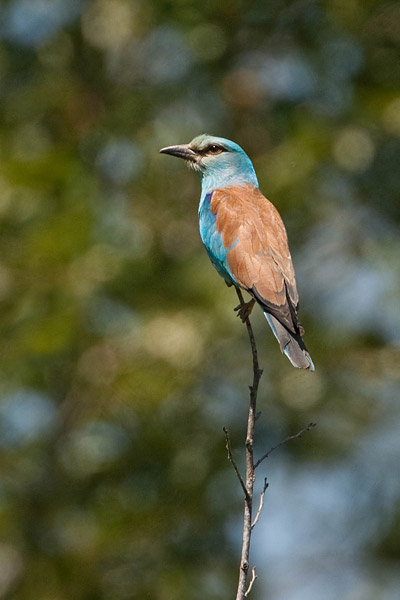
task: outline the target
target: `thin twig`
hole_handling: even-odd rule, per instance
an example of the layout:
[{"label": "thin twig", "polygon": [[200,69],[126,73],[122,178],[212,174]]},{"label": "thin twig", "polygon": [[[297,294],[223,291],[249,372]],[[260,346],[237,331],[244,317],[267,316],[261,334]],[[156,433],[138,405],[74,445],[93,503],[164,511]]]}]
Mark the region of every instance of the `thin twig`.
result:
[{"label": "thin twig", "polygon": [[228,430],[224,427],[223,426],[223,430],[225,434],[226,442],[226,447],[228,454],[228,459],[231,463],[234,469],[245,495],[246,498],[248,494],[245,484],[237,466],[235,461],[234,461],[231,449],[230,439]]},{"label": "thin twig", "polygon": [[258,521],[261,514],[263,508],[264,500],[265,493],[269,485],[267,481],[267,478],[265,476],[264,482],[264,486],[262,491],[260,495],[260,500],[258,509],[255,517],[253,522],[251,526],[251,529],[255,529],[254,528]]},{"label": "thin twig", "polygon": [[[252,517],[253,494],[255,478],[255,470],[273,451],[289,441],[300,437],[304,433],[314,427],[316,423],[311,423],[306,427],[293,436],[289,436],[268,451],[255,463],[253,447],[255,422],[259,415],[256,410],[258,388],[262,372],[259,367],[256,343],[249,317],[245,312],[245,316],[243,320],[246,325],[251,347],[253,366],[253,381],[250,387],[250,399],[245,446],[246,468],[246,474],[244,482],[234,461],[232,455],[228,431],[224,427],[228,457],[234,468],[245,495],[244,504],[243,529],[242,547],[236,600],[245,600],[250,592],[257,577],[255,567],[253,567],[251,580],[246,590],[247,579],[249,568],[249,559],[251,534],[260,517],[263,507],[265,492],[268,486],[267,480],[265,478],[263,491],[261,492],[259,506],[253,522]],[[235,287],[241,306],[245,303],[240,289]]]},{"label": "thin twig", "polygon": [[252,577],[249,584],[248,588],[244,595],[246,596],[247,598],[250,593],[254,583],[257,578],[256,569],[255,565],[252,569]]},{"label": "thin twig", "polygon": [[254,470],[267,458],[268,458],[271,453],[283,445],[290,441],[301,437],[303,434],[316,426],[316,423],[311,422],[308,426],[304,428],[294,435],[288,436],[283,440],[276,445],[272,447],[259,459],[257,461],[254,465]]},{"label": "thin twig", "polygon": [[[253,568],[253,577],[246,592],[247,575],[249,568],[249,560],[250,544],[252,528],[252,513],[253,491],[255,478],[254,465],[254,456],[253,447],[255,423],[257,413],[256,408],[258,388],[262,372],[259,367],[257,349],[254,335],[248,315],[244,320],[246,325],[252,351],[253,369],[253,381],[250,387],[250,399],[246,438],[245,445],[246,467],[245,497],[244,508],[243,531],[241,559],[240,564],[239,577],[236,600],[243,600],[249,592],[255,580],[255,571]],[[241,290],[235,287],[241,305],[245,304]]]}]

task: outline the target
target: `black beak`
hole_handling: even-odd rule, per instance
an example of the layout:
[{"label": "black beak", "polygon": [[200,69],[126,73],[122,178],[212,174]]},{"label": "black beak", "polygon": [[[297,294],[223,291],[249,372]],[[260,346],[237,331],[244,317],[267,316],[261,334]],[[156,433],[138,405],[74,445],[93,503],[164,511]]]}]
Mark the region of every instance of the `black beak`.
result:
[{"label": "black beak", "polygon": [[160,151],[160,153],[168,154],[177,157],[182,158],[189,161],[194,162],[197,160],[198,156],[193,150],[189,148],[188,143],[183,145],[179,145],[162,148]]}]

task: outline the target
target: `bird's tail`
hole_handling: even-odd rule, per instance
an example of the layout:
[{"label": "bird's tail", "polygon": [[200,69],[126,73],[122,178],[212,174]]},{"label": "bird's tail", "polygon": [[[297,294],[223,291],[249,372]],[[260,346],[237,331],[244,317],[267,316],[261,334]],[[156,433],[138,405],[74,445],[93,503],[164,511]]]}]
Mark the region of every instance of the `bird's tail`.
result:
[{"label": "bird's tail", "polygon": [[309,369],[309,370],[314,371],[315,367],[302,339],[300,334],[295,334],[289,331],[272,315],[265,311],[264,313],[273,332],[275,337],[279,343],[282,352],[287,356],[293,366],[297,368]]}]

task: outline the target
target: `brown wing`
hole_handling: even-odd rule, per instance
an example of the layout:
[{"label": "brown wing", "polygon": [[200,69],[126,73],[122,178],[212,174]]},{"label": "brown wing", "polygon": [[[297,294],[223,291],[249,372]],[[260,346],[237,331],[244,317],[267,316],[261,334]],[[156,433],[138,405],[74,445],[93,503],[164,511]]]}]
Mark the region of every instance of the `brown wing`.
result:
[{"label": "brown wing", "polygon": [[256,299],[263,306],[289,329],[298,332],[297,311],[298,297],[293,266],[289,249],[286,231],[282,220],[276,208],[262,194],[258,189],[251,185],[226,188],[214,191],[211,200],[211,210],[216,216],[216,228],[221,233],[225,248],[231,248],[227,255],[228,265],[238,284],[250,292]]}]

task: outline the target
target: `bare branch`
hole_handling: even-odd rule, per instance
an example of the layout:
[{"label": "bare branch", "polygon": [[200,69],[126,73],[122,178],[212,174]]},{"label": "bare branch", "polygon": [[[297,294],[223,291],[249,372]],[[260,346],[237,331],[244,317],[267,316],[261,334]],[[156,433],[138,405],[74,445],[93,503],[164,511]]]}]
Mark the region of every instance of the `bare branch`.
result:
[{"label": "bare branch", "polygon": [[253,381],[250,390],[250,398],[245,445],[246,473],[244,481],[232,456],[229,434],[226,428],[224,428],[228,458],[233,466],[245,495],[244,504],[243,527],[242,547],[236,600],[245,600],[249,594],[257,577],[255,567],[253,567],[250,582],[247,588],[247,578],[249,570],[249,562],[250,544],[252,531],[259,519],[263,508],[265,493],[268,487],[267,479],[264,480],[264,486],[260,496],[259,506],[253,522],[252,521],[253,496],[255,477],[255,469],[276,449],[287,442],[300,437],[305,432],[314,427],[316,423],[311,423],[306,427],[293,436],[289,436],[268,451],[255,463],[253,445],[254,440],[255,424],[260,415],[257,411],[257,394],[262,371],[259,367],[256,343],[249,316],[252,303],[246,304],[240,289],[235,288],[240,302],[238,309],[241,319],[246,325],[252,352],[253,372]]},{"label": "bare branch", "polygon": [[[246,475],[245,488],[246,490],[244,508],[243,529],[242,547],[238,586],[237,591],[236,600],[243,600],[250,591],[256,577],[255,569],[253,569],[251,582],[246,592],[247,575],[249,568],[249,560],[250,544],[252,528],[252,513],[253,491],[255,478],[254,465],[254,458],[253,443],[254,439],[255,423],[257,416],[256,404],[259,383],[262,373],[259,367],[257,349],[254,335],[248,314],[244,314],[243,320],[246,325],[251,347],[253,364],[253,381],[250,387],[250,399],[245,446],[246,468]],[[241,305],[245,305],[244,299],[240,289],[235,288]]]},{"label": "bare branch", "polygon": [[229,434],[228,430],[224,427],[223,426],[223,430],[225,434],[226,442],[226,447],[228,454],[228,459],[231,463],[234,469],[244,493],[246,498],[247,498],[248,494],[245,484],[237,466],[236,463],[233,458],[232,454]]},{"label": "bare branch", "polygon": [[252,569],[252,577],[249,584],[248,588],[244,595],[246,596],[247,598],[250,593],[254,583],[257,578],[256,569],[255,565]]},{"label": "bare branch", "polygon": [[264,499],[265,493],[269,485],[267,481],[267,478],[265,476],[264,482],[264,486],[262,491],[260,495],[260,500],[258,509],[255,517],[253,522],[251,526],[251,529],[255,529],[254,528],[258,521],[261,514],[264,502]]},{"label": "bare branch", "polygon": [[288,442],[295,439],[300,438],[303,434],[316,426],[316,423],[311,422],[308,426],[299,431],[296,435],[288,436],[283,440],[276,445],[272,447],[259,459],[257,461],[254,465],[255,470],[272,452]]}]

